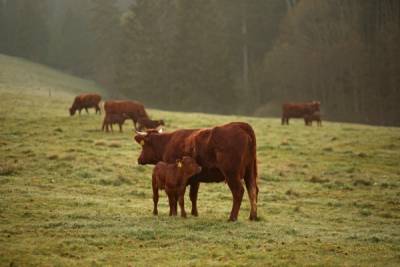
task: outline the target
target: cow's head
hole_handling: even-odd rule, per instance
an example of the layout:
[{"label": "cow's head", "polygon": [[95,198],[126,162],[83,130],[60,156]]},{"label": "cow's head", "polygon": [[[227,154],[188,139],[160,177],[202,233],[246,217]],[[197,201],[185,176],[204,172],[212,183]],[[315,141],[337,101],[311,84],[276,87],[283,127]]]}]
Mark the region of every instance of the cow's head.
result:
[{"label": "cow's head", "polygon": [[75,114],[76,110],[74,107],[73,107],[69,108],[70,117],[71,116],[73,116]]},{"label": "cow's head", "polygon": [[138,164],[142,165],[151,164],[156,164],[160,161],[162,160],[160,151],[158,150],[162,149],[157,145],[158,143],[158,139],[159,139],[162,132],[162,129],[157,130],[151,129],[153,130],[148,130],[144,132],[140,132],[136,131],[136,134],[134,138],[137,143],[141,145],[142,149],[141,153],[138,159]]}]

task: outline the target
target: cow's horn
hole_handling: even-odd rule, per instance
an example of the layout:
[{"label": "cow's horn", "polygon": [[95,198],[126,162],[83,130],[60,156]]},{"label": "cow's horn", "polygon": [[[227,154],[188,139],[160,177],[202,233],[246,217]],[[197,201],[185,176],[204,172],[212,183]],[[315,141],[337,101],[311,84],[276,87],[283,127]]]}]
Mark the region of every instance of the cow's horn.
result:
[{"label": "cow's horn", "polygon": [[135,130],[136,134],[144,136],[148,135],[147,134],[147,132],[143,132]]},{"label": "cow's horn", "polygon": [[158,130],[158,133],[163,133],[163,128],[161,126]]}]

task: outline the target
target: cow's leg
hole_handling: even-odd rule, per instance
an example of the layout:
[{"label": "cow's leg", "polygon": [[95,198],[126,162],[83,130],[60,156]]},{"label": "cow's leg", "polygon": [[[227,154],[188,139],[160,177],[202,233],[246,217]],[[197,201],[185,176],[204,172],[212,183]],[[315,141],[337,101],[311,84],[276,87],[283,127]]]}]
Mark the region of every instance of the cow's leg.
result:
[{"label": "cow's leg", "polygon": [[281,125],[284,125],[285,123],[285,117],[282,116],[281,123]]},{"label": "cow's leg", "polygon": [[110,125],[111,131],[112,133],[113,131],[113,123],[108,124]]},{"label": "cow's leg", "polygon": [[89,108],[85,107],[86,113],[89,114],[88,109]]},{"label": "cow's leg", "polygon": [[197,203],[197,199],[199,187],[200,182],[192,182],[190,185],[190,189],[189,193],[190,199],[192,203],[192,208],[191,213],[192,215],[197,217],[198,216]]},{"label": "cow's leg", "polygon": [[106,121],[106,116],[103,120],[102,129],[102,131],[105,131]]},{"label": "cow's leg", "polygon": [[172,193],[171,195],[168,191],[167,193],[169,205],[169,216],[172,216],[173,214],[173,205],[174,207],[173,202],[173,198]]},{"label": "cow's leg", "polygon": [[97,104],[95,108],[96,108],[96,113],[97,115],[97,111],[101,116],[101,110],[98,104]]},{"label": "cow's leg", "polygon": [[249,197],[251,209],[249,219],[252,220],[256,220],[257,218],[257,205],[258,191],[259,191],[257,183],[256,170],[253,168],[256,168],[256,164],[252,164],[247,168],[246,173],[244,178],[246,186],[246,187]]},{"label": "cow's leg", "polygon": [[186,212],[184,206],[184,198],[186,186],[183,186],[178,193],[179,203],[180,208],[181,212],[181,217],[186,218]]},{"label": "cow's leg", "polygon": [[119,127],[119,131],[122,132],[122,124],[120,122]]},{"label": "cow's leg", "polygon": [[157,206],[158,206],[159,194],[158,190],[157,181],[156,177],[153,174],[152,178],[152,182],[153,196],[153,202],[154,206],[153,209],[153,213],[154,215],[158,215],[158,211]]},{"label": "cow's leg", "polygon": [[231,213],[229,219],[229,221],[236,221],[237,219],[242,200],[244,192],[244,190],[240,177],[244,177],[240,175],[239,171],[233,170],[231,170],[227,172],[224,172],[225,179],[227,182],[232,194],[233,199],[233,203]]}]

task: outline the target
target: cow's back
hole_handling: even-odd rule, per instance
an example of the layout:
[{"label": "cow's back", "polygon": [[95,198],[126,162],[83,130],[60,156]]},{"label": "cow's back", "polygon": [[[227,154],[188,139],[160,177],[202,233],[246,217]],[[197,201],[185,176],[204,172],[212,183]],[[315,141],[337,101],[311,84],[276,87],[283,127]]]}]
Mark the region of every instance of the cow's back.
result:
[{"label": "cow's back", "polygon": [[107,114],[108,113],[118,113],[120,114],[125,113],[129,115],[133,115],[136,117],[148,117],[143,104],[139,102],[131,100],[110,100],[105,102],[104,108]]}]

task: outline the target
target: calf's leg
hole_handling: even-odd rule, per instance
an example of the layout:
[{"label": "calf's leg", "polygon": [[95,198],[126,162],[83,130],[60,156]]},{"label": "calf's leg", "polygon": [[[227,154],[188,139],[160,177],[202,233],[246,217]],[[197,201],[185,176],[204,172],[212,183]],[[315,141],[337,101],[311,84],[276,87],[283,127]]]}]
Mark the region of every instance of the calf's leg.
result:
[{"label": "calf's leg", "polygon": [[186,218],[187,216],[186,217],[186,212],[184,206],[184,198],[186,186],[183,186],[183,188],[181,188],[178,196],[180,209],[181,211],[181,217]]},{"label": "calf's leg", "polygon": [[156,176],[153,175],[152,178],[152,182],[153,198],[153,202],[154,206],[153,209],[153,213],[154,215],[158,215],[158,211],[157,207],[158,205],[159,195],[157,183],[157,179]]}]

